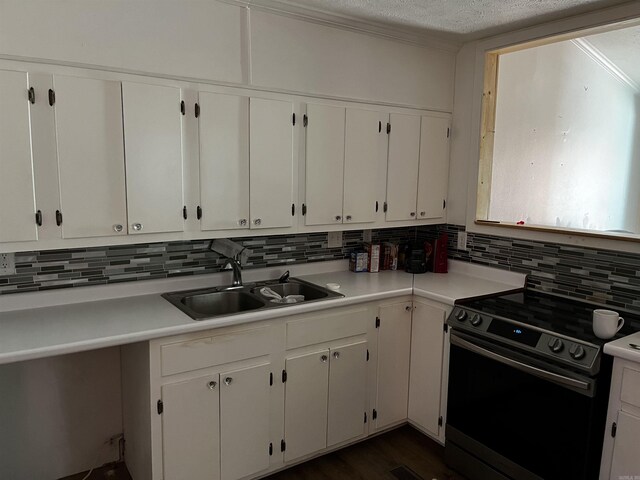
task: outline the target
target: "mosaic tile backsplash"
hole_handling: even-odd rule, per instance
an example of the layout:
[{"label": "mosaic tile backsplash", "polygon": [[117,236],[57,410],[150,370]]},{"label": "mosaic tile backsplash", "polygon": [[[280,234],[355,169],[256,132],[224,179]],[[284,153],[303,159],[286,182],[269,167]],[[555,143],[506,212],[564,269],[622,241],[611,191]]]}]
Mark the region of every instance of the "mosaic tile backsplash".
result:
[{"label": "mosaic tile backsplash", "polygon": [[[170,242],[17,253],[15,254],[16,274],[7,276],[0,276],[0,294],[74,287],[212,273],[222,270],[223,258],[208,249],[210,240],[196,241]],[[231,239],[251,249],[252,253],[243,268],[248,269],[291,264],[326,261],[347,258],[351,251],[363,243],[363,231],[343,232],[343,246],[339,248],[327,248],[327,233],[316,233]],[[416,237],[416,227],[404,228],[374,230],[371,237],[375,241],[392,241],[400,243]]]},{"label": "mosaic tile backsplash", "polygon": [[468,233],[468,251],[456,250],[457,233],[464,230],[464,226],[450,225],[442,225],[435,227],[418,227],[417,234],[419,239],[431,239],[439,232],[447,232],[449,236],[449,258],[501,268],[528,274],[528,287],[540,291],[557,294],[626,310],[640,314],[640,255],[629,253],[542,242]]}]

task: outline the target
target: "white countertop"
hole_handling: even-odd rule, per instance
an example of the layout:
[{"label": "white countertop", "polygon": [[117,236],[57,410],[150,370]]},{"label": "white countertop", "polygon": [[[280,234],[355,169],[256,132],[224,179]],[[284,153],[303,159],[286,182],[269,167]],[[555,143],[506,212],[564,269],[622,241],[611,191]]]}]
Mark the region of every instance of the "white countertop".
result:
[{"label": "white countertop", "polygon": [[[328,262],[322,266],[291,266],[292,275],[323,286],[330,282],[342,285],[339,291],[346,297],[311,303],[254,311],[202,321],[195,321],[161,297],[159,292],[199,288],[223,284],[229,279],[226,274],[204,275],[198,278],[142,282],[146,285],[128,285],[128,297],[122,286],[90,287],[60,291],[57,296],[51,292],[0,296],[0,321],[0,364],[131,343],[155,338],[244,323],[394,297],[414,294],[451,305],[457,299],[490,294],[524,287],[524,275],[488,268],[452,262],[449,274],[422,274],[414,276],[401,271],[387,271],[374,274],[344,271],[345,262]],[[263,278],[276,278],[282,273],[282,268],[248,272],[246,281],[253,281]],[[22,304],[39,308],[16,308]],[[325,271],[333,266],[339,271]]]},{"label": "white countertop", "polygon": [[605,344],[604,351],[607,354],[624,359],[640,363],[640,350],[632,348],[629,344],[640,345],[640,331]]}]

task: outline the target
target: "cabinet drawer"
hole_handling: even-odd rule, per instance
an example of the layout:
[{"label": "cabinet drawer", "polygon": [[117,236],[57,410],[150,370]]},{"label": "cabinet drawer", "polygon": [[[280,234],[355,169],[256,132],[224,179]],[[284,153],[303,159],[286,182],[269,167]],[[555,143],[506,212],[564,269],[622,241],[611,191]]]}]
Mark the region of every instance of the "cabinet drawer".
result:
[{"label": "cabinet drawer", "polygon": [[332,313],[331,311],[302,319],[288,322],[286,329],[287,341],[286,345],[287,349],[291,349],[300,347],[363,334],[367,333],[367,325],[369,321],[374,322],[370,308],[355,308]]},{"label": "cabinet drawer", "polygon": [[640,371],[633,370],[629,368],[625,368],[623,371],[622,381],[621,398],[621,402],[638,407],[640,407]]},{"label": "cabinet drawer", "polygon": [[272,349],[272,337],[269,325],[268,326],[226,334],[210,336],[188,341],[165,345],[161,346],[161,366],[162,376],[165,376],[256,357],[269,354]]}]

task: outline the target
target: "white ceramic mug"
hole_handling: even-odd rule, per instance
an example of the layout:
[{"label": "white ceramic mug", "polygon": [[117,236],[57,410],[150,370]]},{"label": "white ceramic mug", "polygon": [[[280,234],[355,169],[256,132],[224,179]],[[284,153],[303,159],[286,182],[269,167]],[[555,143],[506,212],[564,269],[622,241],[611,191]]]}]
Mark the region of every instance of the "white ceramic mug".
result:
[{"label": "white ceramic mug", "polygon": [[621,329],[624,324],[624,319],[615,311],[603,309],[597,309],[593,311],[593,330],[596,336],[602,339],[608,339],[614,337],[617,332]]}]

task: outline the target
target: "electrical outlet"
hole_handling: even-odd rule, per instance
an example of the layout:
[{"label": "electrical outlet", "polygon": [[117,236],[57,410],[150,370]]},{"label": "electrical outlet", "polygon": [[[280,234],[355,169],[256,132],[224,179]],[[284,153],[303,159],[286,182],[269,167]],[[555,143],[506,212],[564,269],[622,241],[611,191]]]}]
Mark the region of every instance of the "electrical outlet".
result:
[{"label": "electrical outlet", "polygon": [[0,254],[0,275],[10,275],[15,274],[15,258],[14,253],[6,253],[4,254]]},{"label": "electrical outlet", "polygon": [[457,240],[457,249],[460,250],[468,250],[467,245],[467,232],[462,231],[458,233]]},{"label": "electrical outlet", "polygon": [[342,231],[337,231],[335,232],[328,232],[328,248],[338,248],[343,246],[342,235]]},{"label": "electrical outlet", "polygon": [[368,242],[368,243],[372,242],[372,230],[363,230],[363,242]]}]

